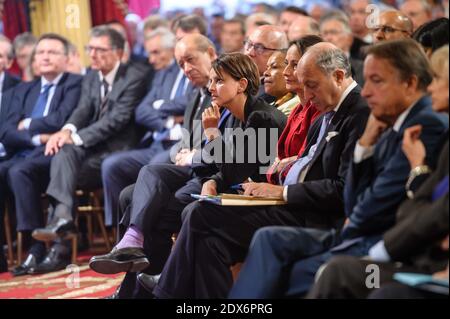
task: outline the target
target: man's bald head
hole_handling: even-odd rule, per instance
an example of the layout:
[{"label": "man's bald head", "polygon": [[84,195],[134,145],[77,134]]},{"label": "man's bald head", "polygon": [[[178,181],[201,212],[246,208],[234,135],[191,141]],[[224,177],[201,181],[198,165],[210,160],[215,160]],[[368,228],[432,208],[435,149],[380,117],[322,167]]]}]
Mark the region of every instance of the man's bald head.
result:
[{"label": "man's bald head", "polygon": [[294,20],[291,25],[288,32],[288,37],[289,41],[294,41],[299,39],[306,35],[320,35],[320,30],[319,25],[316,20],[310,17],[306,16],[301,16]]},{"label": "man's bald head", "polygon": [[280,50],[287,49],[289,43],[286,35],[281,28],[282,27],[271,25],[265,25],[257,28],[248,38],[245,48],[245,54],[252,58],[258,67],[261,77],[266,69],[268,59],[272,55],[274,51]]},{"label": "man's bald head", "polygon": [[374,30],[374,42],[378,42],[388,40],[394,40],[398,39],[409,38],[413,31],[413,26],[412,22],[406,15],[401,12],[397,10],[388,10],[380,13],[377,25],[373,28]]}]

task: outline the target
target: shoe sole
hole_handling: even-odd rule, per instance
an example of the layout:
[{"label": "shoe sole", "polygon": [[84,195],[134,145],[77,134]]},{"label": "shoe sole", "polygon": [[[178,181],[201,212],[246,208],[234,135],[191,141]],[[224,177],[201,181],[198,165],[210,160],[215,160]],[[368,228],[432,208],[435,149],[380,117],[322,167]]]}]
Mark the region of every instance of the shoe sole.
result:
[{"label": "shoe sole", "polygon": [[120,262],[122,261],[102,260],[96,260],[90,261],[89,266],[91,269],[98,273],[105,274],[115,274],[125,272],[139,272],[147,268],[150,264],[146,257],[144,257],[131,261],[126,261]]}]

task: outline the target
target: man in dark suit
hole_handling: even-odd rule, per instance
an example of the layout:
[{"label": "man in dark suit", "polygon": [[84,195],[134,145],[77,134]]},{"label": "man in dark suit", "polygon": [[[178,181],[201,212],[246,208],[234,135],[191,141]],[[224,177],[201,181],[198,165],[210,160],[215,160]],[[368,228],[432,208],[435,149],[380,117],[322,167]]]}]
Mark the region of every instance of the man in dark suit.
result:
[{"label": "man in dark suit", "polygon": [[[262,183],[249,183],[243,185],[246,194],[260,196],[274,196],[287,201],[287,206],[248,207],[226,207],[197,202],[187,206],[183,213],[184,217],[183,225],[175,247],[165,266],[160,281],[154,292],[157,297],[168,298],[225,298],[232,284],[230,266],[244,259],[253,234],[258,228],[270,225],[309,225],[328,229],[343,219],[342,191],[344,178],[353,147],[361,133],[368,115],[368,107],[359,94],[360,90],[352,78],[348,61],[343,52],[330,43],[323,43],[308,49],[301,61],[298,69],[306,71],[303,79],[306,88],[312,87],[317,91],[305,90],[305,95],[325,114],[315,122],[308,135],[308,146],[303,155],[290,169],[284,185],[273,185]],[[319,63],[325,56],[330,58],[332,67],[325,69]],[[204,188],[219,186],[222,182],[205,182]],[[216,188],[218,192],[227,191],[229,184],[227,187]],[[333,213],[329,212],[329,206],[338,208]],[[228,172],[226,179],[232,178],[232,173]]]},{"label": "man in dark suit", "polygon": [[[410,169],[409,162],[403,153],[401,145],[403,133],[407,128],[419,124],[423,126],[420,138],[426,148],[426,154],[431,158],[435,157],[435,149],[441,136],[448,126],[448,122],[432,111],[429,100],[425,95],[426,89],[432,78],[428,60],[418,44],[410,40],[399,40],[377,44],[369,49],[364,71],[366,83],[362,93],[373,110],[364,133],[356,145],[346,180],[344,193],[346,221],[342,230],[326,232],[304,228],[275,230],[265,229],[255,236],[253,247],[242,272],[230,297],[248,298],[254,297],[263,298],[303,295],[309,291],[319,267],[335,255],[344,255],[365,256],[369,250],[394,223],[396,210],[406,196],[405,185]],[[252,271],[258,272],[264,268],[254,264],[258,256],[264,256],[270,260],[270,256],[280,256],[273,259],[271,281],[259,281],[253,289],[244,286],[254,279],[247,274]]]},{"label": "man in dark suit", "polygon": [[104,195],[105,218],[107,227],[117,223],[117,212],[119,196],[122,189],[136,181],[139,171],[143,166],[152,163],[170,163],[169,150],[179,139],[180,123],[185,110],[187,103],[197,92],[174,60],[175,36],[168,29],[160,28],[149,34],[146,40],[146,47],[150,57],[149,61],[157,72],[153,81],[152,88],[137,108],[135,116],[136,123],[143,127],[146,131],[138,149],[115,153],[105,159],[102,164],[102,176]]},{"label": "man in dark suit", "polygon": [[[88,189],[94,189],[101,186],[101,174],[100,169],[102,161],[112,152],[129,149],[136,144],[138,137],[133,121],[134,109],[145,95],[147,87],[147,69],[141,66],[139,69],[131,65],[124,65],[120,62],[123,52],[125,40],[118,32],[108,27],[101,26],[93,29],[87,49],[90,55],[92,71],[84,78],[80,100],[77,107],[62,129],[51,137],[46,146],[45,155],[55,155],[52,161],[50,172],[50,181],[47,191],[50,203],[48,223],[45,228],[37,229],[33,232],[33,236],[36,240],[49,241],[64,237],[69,233],[75,231],[75,227],[72,214],[75,209],[75,192],[77,188]],[[51,267],[52,261],[45,266]]]},{"label": "man in dark suit", "polygon": [[[42,75],[40,79],[27,83],[20,84],[13,90],[9,105],[3,105],[8,111],[8,118],[4,126],[5,130],[2,140],[2,145],[9,159],[0,163],[0,206],[2,211],[6,192],[11,191],[16,204],[17,227],[18,231],[29,231],[43,226],[41,206],[41,193],[46,187],[51,158],[44,155],[44,146],[50,135],[60,129],[77,105],[81,90],[81,76],[64,72],[68,62],[68,41],[57,34],[45,34],[39,40],[36,47],[36,61]],[[42,244],[31,248],[32,253],[41,261],[45,251]]]},{"label": "man in dark suit", "polygon": [[415,193],[413,198],[406,201],[401,205],[397,213],[396,224],[383,235],[382,245],[377,245],[369,251],[370,260],[361,260],[355,257],[347,256],[336,256],[326,266],[319,279],[308,296],[310,298],[365,298],[374,290],[364,284],[368,275],[366,269],[368,265],[377,265],[380,270],[379,284],[383,287],[387,284],[393,282],[393,275],[397,272],[409,272],[431,274],[441,271],[448,266],[448,254],[441,250],[441,242],[449,233],[449,198],[448,194],[449,160],[449,147],[447,134],[447,142],[442,150],[437,168],[433,173]]},{"label": "man in dark suit", "polygon": [[20,79],[12,76],[5,71],[7,69],[12,65],[14,57],[13,48],[11,43],[9,39],[4,36],[0,34],[0,161],[6,157],[7,155],[1,142],[3,138],[6,126],[5,125],[6,120],[8,111],[8,106],[10,102],[12,96],[12,92],[10,90],[20,83]]}]

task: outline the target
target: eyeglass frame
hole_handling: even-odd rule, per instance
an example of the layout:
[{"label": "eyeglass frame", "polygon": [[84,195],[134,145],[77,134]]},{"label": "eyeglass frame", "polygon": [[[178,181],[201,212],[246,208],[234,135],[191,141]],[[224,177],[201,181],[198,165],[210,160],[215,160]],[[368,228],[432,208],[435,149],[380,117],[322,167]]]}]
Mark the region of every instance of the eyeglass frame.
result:
[{"label": "eyeglass frame", "polygon": [[[266,51],[284,51],[281,49],[274,49],[265,47],[263,44],[257,43],[253,43],[253,42],[249,40],[245,40],[243,43],[244,45],[244,49],[248,51],[249,50],[252,48],[253,48],[255,52],[259,55],[261,55]],[[247,45],[249,45],[251,46],[247,48]]]},{"label": "eyeglass frame", "polygon": [[410,32],[406,30],[398,29],[390,26],[384,25],[380,25],[382,26],[377,26],[372,28],[373,32],[380,32],[380,31],[384,34],[389,33],[400,32],[404,32],[408,34],[410,34]]}]

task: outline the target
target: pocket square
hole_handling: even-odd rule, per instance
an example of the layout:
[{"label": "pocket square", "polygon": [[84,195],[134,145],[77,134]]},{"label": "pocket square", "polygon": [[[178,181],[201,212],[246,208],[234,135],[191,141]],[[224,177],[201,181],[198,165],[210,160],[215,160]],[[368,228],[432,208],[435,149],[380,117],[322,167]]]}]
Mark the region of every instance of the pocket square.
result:
[{"label": "pocket square", "polygon": [[334,131],[330,132],[329,132],[326,138],[326,141],[329,142],[330,142],[331,139],[340,134],[338,133],[340,132]]}]

